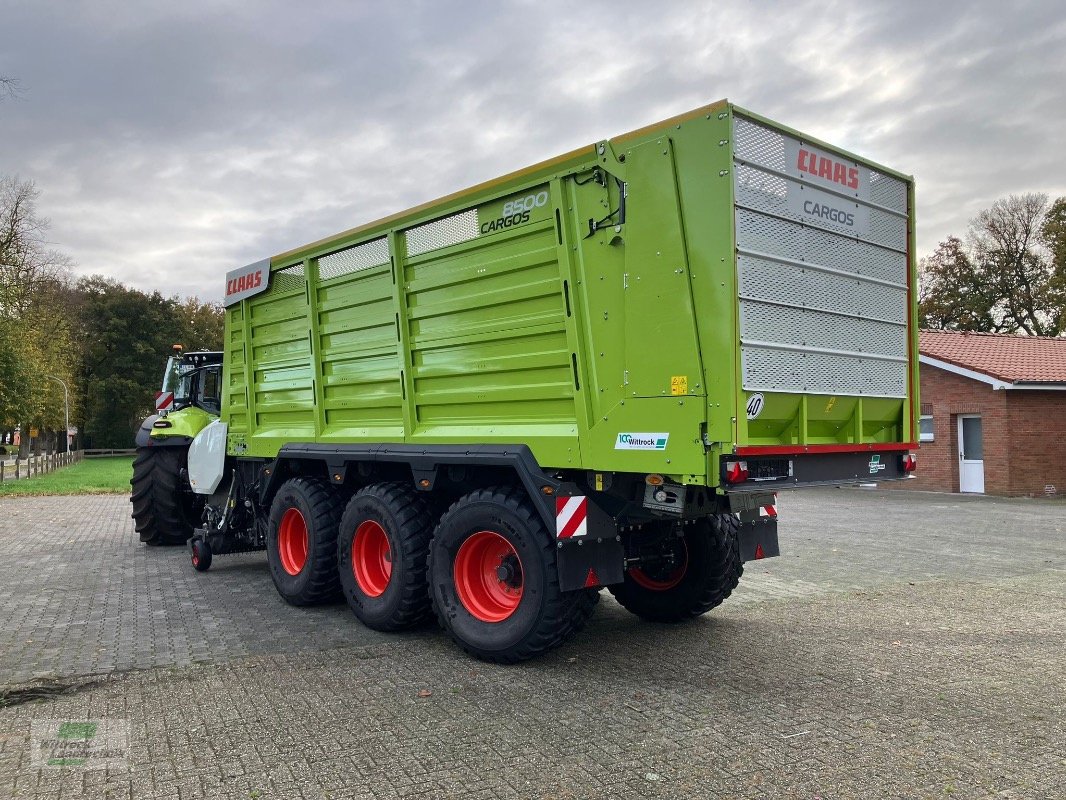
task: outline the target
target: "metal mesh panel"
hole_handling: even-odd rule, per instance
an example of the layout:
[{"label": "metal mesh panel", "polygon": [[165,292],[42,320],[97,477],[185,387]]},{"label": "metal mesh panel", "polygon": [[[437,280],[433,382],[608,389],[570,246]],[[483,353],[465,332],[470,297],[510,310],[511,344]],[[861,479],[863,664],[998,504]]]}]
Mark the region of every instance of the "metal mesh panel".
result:
[{"label": "metal mesh panel", "polygon": [[907,353],[906,325],[837,315],[816,310],[777,306],[743,299],[740,303],[741,339],[746,344],[759,341],[780,343],[798,347],[833,349],[844,349],[855,352],[905,357]]},{"label": "metal mesh panel", "polygon": [[272,290],[278,292],[284,292],[303,289],[305,279],[304,266],[302,263],[285,268],[274,273],[272,277]]},{"label": "metal mesh panel", "polygon": [[[893,287],[869,282],[858,278],[817,271],[806,267],[747,256],[738,256],[739,293],[741,298],[759,300],[801,308],[815,308],[838,313],[902,323],[906,321],[907,295],[905,286]],[[838,349],[852,349],[846,345]]]},{"label": "metal mesh panel", "polygon": [[743,389],[750,391],[769,391],[902,397],[906,395],[907,369],[905,362],[877,360],[857,356],[799,352],[759,347],[741,347]]},{"label": "metal mesh panel", "polygon": [[440,248],[465,242],[477,238],[479,234],[478,210],[475,208],[410,229],[405,232],[406,250],[408,255],[415,256]]},{"label": "metal mesh panel", "polygon": [[[734,151],[736,159],[780,171],[786,171],[785,134],[743,117],[734,117]],[[859,168],[868,176],[870,188],[870,201],[904,213],[907,209],[907,188],[904,182],[861,164]]]},{"label": "metal mesh panel", "polygon": [[[903,397],[907,389],[907,183],[841,155],[850,169],[860,170],[854,195],[813,176],[804,166],[803,149],[821,147],[739,116],[734,123],[737,258],[743,389],[752,390]],[[895,215],[876,206],[901,212]]]},{"label": "metal mesh panel", "polygon": [[902,285],[906,284],[907,261],[904,253],[886,249],[851,238],[842,237],[815,228],[749,211],[738,209],[736,213],[737,241],[739,249],[764,253],[798,261],[804,261]]},{"label": "metal mesh panel", "polygon": [[742,117],[735,117],[734,124],[735,154],[738,159],[763,165],[772,169],[785,171],[784,135]]},{"label": "metal mesh panel", "polygon": [[[800,184],[776,176],[753,167],[737,164],[736,169],[736,201],[739,206],[811,224],[803,220],[790,209],[787,202],[787,191],[800,191]],[[904,252],[907,245],[907,227],[906,220],[875,208],[866,209],[869,216],[869,232],[862,238]],[[823,218],[816,227],[849,236],[854,235],[850,227]],[[858,210],[862,203],[855,201],[850,204]]]},{"label": "metal mesh panel", "polygon": [[320,258],[318,262],[319,270],[319,281],[323,282],[359,271],[383,265],[390,262],[387,239],[381,238],[354,246]]},{"label": "metal mesh panel", "polygon": [[888,176],[874,170],[870,170],[870,199],[876,203],[903,212],[907,210],[908,195],[906,184],[898,179]]}]

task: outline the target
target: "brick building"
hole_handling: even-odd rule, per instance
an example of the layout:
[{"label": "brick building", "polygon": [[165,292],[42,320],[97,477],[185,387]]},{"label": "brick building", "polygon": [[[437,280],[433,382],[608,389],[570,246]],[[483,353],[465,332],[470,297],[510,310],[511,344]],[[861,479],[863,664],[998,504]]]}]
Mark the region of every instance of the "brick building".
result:
[{"label": "brick building", "polygon": [[1003,495],[1066,494],[1066,339],[937,331],[920,332],[921,440],[916,478],[900,487],[955,492],[963,491]]}]

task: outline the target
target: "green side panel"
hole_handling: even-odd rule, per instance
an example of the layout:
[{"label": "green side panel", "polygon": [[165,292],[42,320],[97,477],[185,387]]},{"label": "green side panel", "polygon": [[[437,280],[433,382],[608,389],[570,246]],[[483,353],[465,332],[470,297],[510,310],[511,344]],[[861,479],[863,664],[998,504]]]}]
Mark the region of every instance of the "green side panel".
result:
[{"label": "green side panel", "polygon": [[222,377],[222,418],[228,423],[228,446],[231,451],[242,451],[246,446],[250,424],[249,419],[248,363],[246,351],[245,304],[240,303],[226,309],[224,320],[224,347]]},{"label": "green side panel", "polygon": [[313,374],[305,265],[301,263],[272,273],[270,291],[244,301],[247,315],[247,349],[250,353],[250,395],[253,423],[247,436],[250,454],[273,453],[285,443],[295,441],[314,441],[316,437],[315,390]]},{"label": "green side panel", "polygon": [[398,349],[396,312],[394,307],[392,268],[385,239],[368,242],[345,259],[327,257],[318,261],[320,277],[314,293],[317,298],[317,340],[319,344],[322,383],[321,406],[323,413],[321,440],[338,442],[361,438],[384,441],[403,441],[403,417],[400,358]]},{"label": "green side panel", "polygon": [[[450,220],[436,229],[406,232],[403,283],[413,396],[411,441],[441,443],[528,443],[543,464],[578,464],[579,456],[574,361],[568,335],[555,218],[547,186],[536,186],[514,199],[494,202],[477,209],[479,235],[463,242],[419,252],[439,241],[446,243],[463,220]],[[532,208],[514,214],[512,204],[533,197]],[[522,221],[503,227],[514,218]]]}]

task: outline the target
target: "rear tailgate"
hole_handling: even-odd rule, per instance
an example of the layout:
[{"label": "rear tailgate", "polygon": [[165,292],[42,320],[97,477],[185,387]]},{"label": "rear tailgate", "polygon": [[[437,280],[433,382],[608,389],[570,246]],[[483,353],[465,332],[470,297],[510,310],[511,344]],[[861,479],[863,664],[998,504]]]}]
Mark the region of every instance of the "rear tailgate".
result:
[{"label": "rear tailgate", "polygon": [[913,447],[917,393],[917,352],[913,282],[913,180],[737,108],[733,120],[736,261],[738,296],[737,420],[734,453],[722,461],[745,457],[753,481],[760,475],[771,482],[818,483],[901,477],[901,454]]}]

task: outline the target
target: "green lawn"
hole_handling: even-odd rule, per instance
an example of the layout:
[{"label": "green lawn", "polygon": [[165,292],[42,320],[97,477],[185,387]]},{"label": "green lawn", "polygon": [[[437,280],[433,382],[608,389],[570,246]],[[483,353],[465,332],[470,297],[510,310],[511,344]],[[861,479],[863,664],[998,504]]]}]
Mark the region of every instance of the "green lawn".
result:
[{"label": "green lawn", "polygon": [[[9,479],[0,484],[0,497],[43,495],[67,495],[113,493],[127,493],[131,490],[129,482],[132,472],[132,456],[118,456],[87,459],[56,471],[27,479],[13,480]],[[13,467],[8,463],[7,470],[12,471]]]}]

